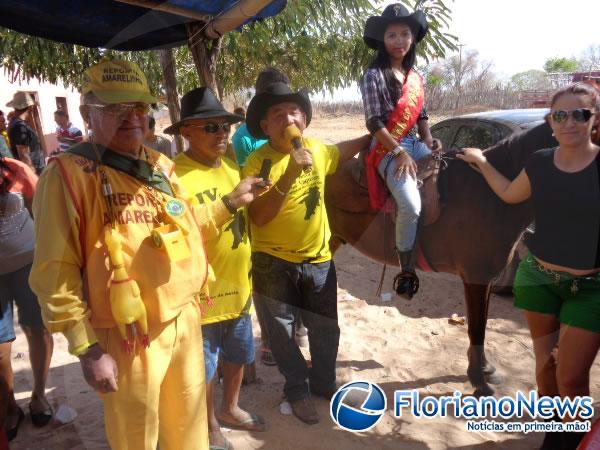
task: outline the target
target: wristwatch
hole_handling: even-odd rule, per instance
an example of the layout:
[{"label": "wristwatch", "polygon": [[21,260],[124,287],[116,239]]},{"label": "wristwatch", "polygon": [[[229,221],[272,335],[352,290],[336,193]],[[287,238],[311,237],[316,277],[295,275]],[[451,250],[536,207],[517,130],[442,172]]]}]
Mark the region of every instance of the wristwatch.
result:
[{"label": "wristwatch", "polygon": [[234,207],[230,199],[226,195],[221,198],[221,199],[224,204],[229,212],[232,214],[235,214],[237,210],[238,209]]},{"label": "wristwatch", "polygon": [[400,146],[402,145],[398,145],[392,149],[391,152],[394,156],[398,156],[401,152],[405,151],[404,147]]}]

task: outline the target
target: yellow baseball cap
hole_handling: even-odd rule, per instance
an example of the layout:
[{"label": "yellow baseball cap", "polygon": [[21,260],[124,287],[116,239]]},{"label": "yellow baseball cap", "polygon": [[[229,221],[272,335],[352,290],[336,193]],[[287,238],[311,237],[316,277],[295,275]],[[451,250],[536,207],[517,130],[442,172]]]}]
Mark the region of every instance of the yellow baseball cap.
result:
[{"label": "yellow baseball cap", "polygon": [[146,77],[138,65],[132,62],[121,60],[103,60],[85,71],[82,91],[82,95],[91,92],[95,95],[102,101],[110,104],[131,102],[156,103],[157,99],[151,95],[148,85]]}]

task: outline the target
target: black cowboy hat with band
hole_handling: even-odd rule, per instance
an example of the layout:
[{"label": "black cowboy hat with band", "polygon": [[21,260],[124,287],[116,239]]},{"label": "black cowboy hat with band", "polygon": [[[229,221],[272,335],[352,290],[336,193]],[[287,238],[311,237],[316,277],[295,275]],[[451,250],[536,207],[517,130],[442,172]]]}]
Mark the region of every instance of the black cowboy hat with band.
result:
[{"label": "black cowboy hat with band", "polygon": [[212,91],[206,87],[201,87],[192,90],[184,95],[181,100],[181,119],[164,130],[164,133],[171,134],[179,133],[179,129],[188,121],[194,119],[201,119],[220,118],[224,119],[230,123],[236,123],[242,121],[243,117],[226,111],[223,106]]},{"label": "black cowboy hat with band", "polygon": [[263,139],[267,138],[260,125],[260,122],[264,117],[269,107],[286,102],[297,103],[306,115],[306,125],[308,126],[312,117],[312,108],[307,91],[302,89],[297,92],[293,92],[289,86],[283,82],[275,82],[266,86],[261,92],[256,94],[251,100],[246,113],[246,121],[247,127],[251,135],[256,138]]},{"label": "black cowboy hat with band", "polygon": [[426,35],[428,30],[428,24],[424,13],[418,10],[412,13],[402,4],[391,4],[385,8],[381,16],[373,16],[368,18],[366,22],[363,38],[367,46],[373,49],[379,49],[379,42],[383,42],[385,31],[390,24],[397,23],[404,23],[410,27],[414,35],[416,42],[420,42]]}]

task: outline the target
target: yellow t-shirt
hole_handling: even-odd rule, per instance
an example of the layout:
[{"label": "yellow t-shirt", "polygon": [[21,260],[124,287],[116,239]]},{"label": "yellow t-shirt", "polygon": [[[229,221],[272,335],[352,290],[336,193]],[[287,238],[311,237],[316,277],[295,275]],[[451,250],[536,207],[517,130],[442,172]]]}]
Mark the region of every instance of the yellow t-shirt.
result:
[{"label": "yellow t-shirt", "polygon": [[[324,199],[325,177],[337,169],[339,158],[339,148],[334,145],[326,145],[314,139],[304,138],[302,144],[312,152],[313,166],[311,172],[304,172],[296,179],[284,201],[281,209],[275,218],[264,226],[259,227],[251,222],[252,251],[263,252],[290,262],[299,263],[308,261],[314,263],[324,262],[331,259],[329,241],[331,234]],[[249,156],[243,169],[243,177],[259,175],[263,160],[271,158],[272,166],[269,177],[275,184],[286,170],[290,155],[276,151],[267,143],[254,152]]]},{"label": "yellow t-shirt", "polygon": [[[202,324],[214,323],[239,317],[244,312],[248,312],[250,305],[250,258],[251,252],[246,223],[248,223],[244,211],[238,211],[233,218],[220,227],[218,236],[206,241],[205,246],[209,263],[212,267],[216,280],[209,280],[209,290],[212,304],[205,305],[202,317]],[[200,204],[211,202],[232,191],[240,181],[239,169],[237,165],[227,158],[223,158],[219,168],[210,168],[193,160],[182,153],[174,158],[176,174],[188,194],[195,197]]]}]

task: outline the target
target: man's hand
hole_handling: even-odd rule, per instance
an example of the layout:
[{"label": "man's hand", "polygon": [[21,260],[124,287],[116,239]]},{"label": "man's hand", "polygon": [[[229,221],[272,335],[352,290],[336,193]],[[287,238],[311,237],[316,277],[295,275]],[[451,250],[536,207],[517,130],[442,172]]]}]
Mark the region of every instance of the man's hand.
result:
[{"label": "man's hand", "polygon": [[252,202],[256,198],[268,189],[268,187],[272,184],[270,180],[263,180],[262,178],[252,177],[246,177],[241,181],[231,193],[227,194],[227,197],[231,203],[236,209],[244,206]]},{"label": "man's hand", "polygon": [[295,180],[305,168],[311,168],[313,163],[311,151],[306,148],[301,148],[297,149],[295,148],[291,150],[289,162],[285,172]]},{"label": "man's hand", "polygon": [[84,377],[87,383],[96,391],[100,393],[109,393],[118,391],[117,379],[118,372],[115,360],[107,353],[105,353],[99,345],[95,344],[90,347],[86,352],[79,356]]}]

